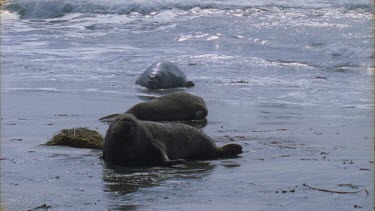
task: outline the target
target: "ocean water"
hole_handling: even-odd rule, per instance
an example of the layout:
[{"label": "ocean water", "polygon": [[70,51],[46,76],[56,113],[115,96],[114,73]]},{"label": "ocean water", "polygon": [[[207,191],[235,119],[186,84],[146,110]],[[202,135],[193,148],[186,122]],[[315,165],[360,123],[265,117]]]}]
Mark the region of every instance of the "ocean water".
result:
[{"label": "ocean water", "polygon": [[[373,207],[373,196],[323,194],[303,187],[301,182],[312,181],[316,185],[327,185],[332,189],[344,187],[331,184],[357,183],[371,191],[373,169],[370,164],[369,171],[357,171],[373,161],[374,55],[373,0],[283,0],[255,1],[233,0],[188,1],[157,0],[153,1],[135,0],[8,0],[1,6],[1,13],[2,175],[2,203],[11,210],[31,209],[46,204],[55,209],[184,210],[226,210],[235,208],[241,210],[269,210],[302,209],[351,210],[354,205],[368,208]],[[96,127],[103,135],[108,125],[96,121],[100,116],[122,112],[134,104],[146,100],[147,96],[157,96],[180,90],[202,96],[206,101],[209,109],[208,124],[203,130],[221,143],[227,143],[229,135],[242,143],[246,151],[241,159],[195,163],[181,169],[159,169],[118,172],[108,168],[97,157],[101,152],[43,147],[38,146],[60,129],[78,126]],[[149,91],[135,84],[135,79],[148,67],[159,59],[176,63],[196,85],[195,87],[156,91]],[[323,158],[321,152],[332,152],[331,162],[324,163],[311,161],[308,165],[299,162]],[[297,190],[295,195],[270,194],[286,189]],[[279,150],[273,149],[275,140],[287,145]],[[348,160],[356,160],[349,169],[342,166]],[[325,172],[316,181],[312,175],[317,172]],[[89,179],[82,181],[81,176],[90,175]],[[293,177],[309,179],[288,180]],[[308,150],[317,152],[307,155]],[[277,155],[281,160],[272,160]]]},{"label": "ocean water", "polygon": [[[372,90],[373,60],[373,3],[367,0],[357,1],[255,1],[250,3],[246,1],[90,1],[33,1],[10,1],[3,6],[2,15],[2,68],[4,89],[8,91],[21,90],[38,90],[42,92],[86,92],[90,94],[111,92],[127,95],[133,95],[138,91],[133,81],[140,73],[154,62],[160,60],[166,60],[177,63],[197,85],[195,92],[203,92],[210,98],[214,98],[221,93],[227,93],[235,100],[262,97],[256,93],[265,88],[288,89],[266,97],[299,104],[316,104],[337,103],[342,106],[355,105],[366,107],[372,104],[366,93]],[[314,78],[318,76],[329,78],[329,83]],[[242,81],[250,82],[247,84],[237,84],[232,82]],[[353,97],[365,93],[363,97]]]}]

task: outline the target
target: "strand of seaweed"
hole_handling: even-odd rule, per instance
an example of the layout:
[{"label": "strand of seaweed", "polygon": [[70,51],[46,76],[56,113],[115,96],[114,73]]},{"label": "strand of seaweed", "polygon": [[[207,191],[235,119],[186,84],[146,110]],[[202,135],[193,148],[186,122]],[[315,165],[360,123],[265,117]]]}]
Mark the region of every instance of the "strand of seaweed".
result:
[{"label": "strand of seaweed", "polygon": [[337,191],[325,189],[313,187],[308,185],[304,183],[303,182],[303,186],[304,186],[313,190],[316,190],[326,192],[332,193],[343,194],[354,194],[358,193],[362,191],[365,191],[367,197],[369,194],[369,193],[367,189],[364,189],[356,191],[351,192],[349,191]]}]

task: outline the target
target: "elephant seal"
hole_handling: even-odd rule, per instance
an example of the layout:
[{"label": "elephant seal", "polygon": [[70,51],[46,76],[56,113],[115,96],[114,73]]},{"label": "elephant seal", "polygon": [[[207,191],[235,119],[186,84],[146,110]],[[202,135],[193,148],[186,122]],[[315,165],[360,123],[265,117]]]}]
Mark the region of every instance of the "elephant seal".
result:
[{"label": "elephant seal", "polygon": [[217,147],[213,140],[201,131],[193,127],[179,123],[161,123],[137,120],[133,115],[127,114],[122,114],[117,117],[115,121],[110,124],[105,136],[103,151],[103,159],[110,164],[124,166],[135,166],[144,165],[148,166],[163,165],[168,166],[178,164],[188,160],[204,159],[227,158],[232,158],[237,156],[242,153],[242,146],[235,144],[228,144],[221,147]]},{"label": "elephant seal", "polygon": [[195,85],[192,81],[188,81],[186,76],[180,68],[176,65],[170,62],[164,61],[158,61],[153,64],[147,69],[137,78],[136,83],[149,89],[165,89],[179,87],[191,87]]},{"label": "elephant seal", "polygon": [[[152,100],[148,102],[143,102],[135,105],[129,109],[125,113],[134,115],[138,120],[157,121],[180,121],[201,120],[205,119],[208,113],[207,107],[205,101],[201,97],[197,96],[184,92],[178,92],[159,97]],[[113,114],[101,118],[98,120],[105,121],[111,121],[120,114]]]}]

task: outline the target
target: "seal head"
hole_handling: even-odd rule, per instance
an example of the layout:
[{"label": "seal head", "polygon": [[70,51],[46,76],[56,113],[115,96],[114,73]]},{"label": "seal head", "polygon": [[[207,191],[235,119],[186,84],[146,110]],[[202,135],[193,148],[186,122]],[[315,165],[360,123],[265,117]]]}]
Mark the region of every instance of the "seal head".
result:
[{"label": "seal head", "polygon": [[194,83],[190,81],[187,81],[187,78],[183,71],[176,65],[170,62],[164,61],[157,61],[147,69],[137,78],[136,83],[149,89],[163,89],[179,87],[189,87],[194,86]]}]

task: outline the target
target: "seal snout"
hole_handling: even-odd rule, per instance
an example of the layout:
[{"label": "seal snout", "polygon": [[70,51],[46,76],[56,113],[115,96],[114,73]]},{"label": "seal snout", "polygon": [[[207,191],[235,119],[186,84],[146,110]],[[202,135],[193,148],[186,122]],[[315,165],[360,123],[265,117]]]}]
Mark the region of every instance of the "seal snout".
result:
[{"label": "seal snout", "polygon": [[153,81],[149,81],[147,85],[147,88],[152,89],[157,89],[157,82]]},{"label": "seal snout", "polygon": [[158,81],[160,77],[161,76],[155,75],[151,75],[147,77],[149,78],[147,79],[149,79],[147,83],[147,88],[152,89],[157,89],[158,87]]}]

